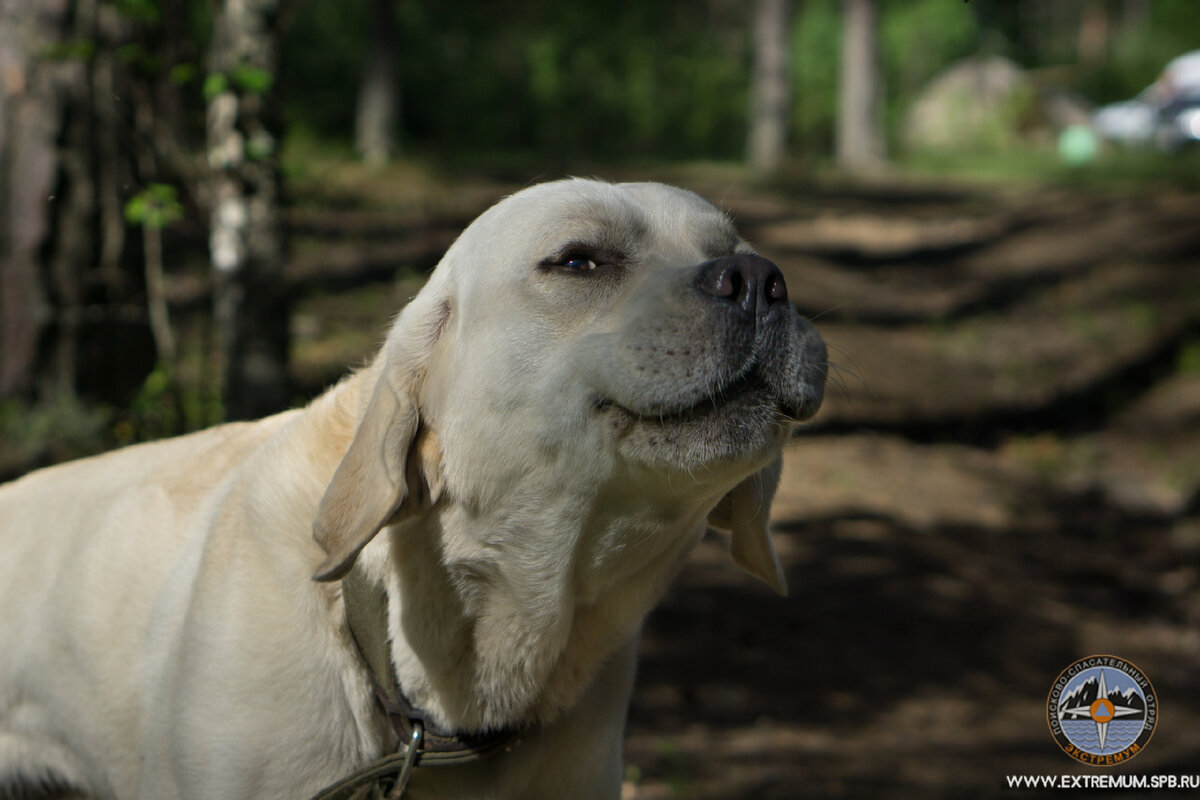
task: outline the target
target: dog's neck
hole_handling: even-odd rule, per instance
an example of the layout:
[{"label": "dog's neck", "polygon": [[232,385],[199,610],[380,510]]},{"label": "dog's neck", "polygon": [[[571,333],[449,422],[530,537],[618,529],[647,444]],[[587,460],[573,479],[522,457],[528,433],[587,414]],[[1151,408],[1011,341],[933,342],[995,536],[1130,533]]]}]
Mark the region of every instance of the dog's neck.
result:
[{"label": "dog's neck", "polygon": [[594,592],[580,590],[576,565],[544,565],[540,577],[536,567],[522,575],[460,552],[451,528],[464,522],[461,511],[452,507],[386,530],[364,550],[355,569],[385,589],[389,598],[388,627],[398,680],[409,701],[444,728],[470,733],[551,722],[573,705],[611,654],[637,634],[642,619],[659,598],[704,528],[699,522],[663,538],[655,556]]}]

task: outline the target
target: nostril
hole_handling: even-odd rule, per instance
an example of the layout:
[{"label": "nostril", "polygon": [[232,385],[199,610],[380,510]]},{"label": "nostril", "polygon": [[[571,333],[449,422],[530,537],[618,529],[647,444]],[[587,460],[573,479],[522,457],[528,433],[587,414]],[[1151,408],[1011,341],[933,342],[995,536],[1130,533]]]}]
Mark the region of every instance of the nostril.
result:
[{"label": "nostril", "polygon": [[752,315],[765,314],[771,305],[788,300],[787,289],[784,277],[776,265],[761,256],[750,254],[742,254],[708,261],[697,267],[695,285],[703,292],[718,299],[731,301]]},{"label": "nostril", "polygon": [[788,297],[786,283],[781,273],[777,272],[768,278],[766,294],[769,302],[775,302],[786,301]]},{"label": "nostril", "polygon": [[715,265],[720,268],[701,270],[697,282],[698,287],[707,294],[719,298],[735,298],[740,294],[742,280],[736,270],[729,268],[729,265]]},{"label": "nostril", "polygon": [[742,296],[745,282],[741,273],[735,269],[725,270],[725,282],[729,288],[728,292],[725,296],[736,299]]}]

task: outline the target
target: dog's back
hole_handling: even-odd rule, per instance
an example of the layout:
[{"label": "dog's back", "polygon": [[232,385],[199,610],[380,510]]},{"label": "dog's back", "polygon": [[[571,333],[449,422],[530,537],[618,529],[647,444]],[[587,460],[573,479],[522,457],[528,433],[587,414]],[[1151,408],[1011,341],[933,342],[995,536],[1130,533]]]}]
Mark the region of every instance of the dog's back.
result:
[{"label": "dog's back", "polygon": [[[144,728],[147,677],[160,667],[143,659],[146,653],[167,653],[169,647],[146,647],[149,638],[176,635],[181,609],[171,602],[195,577],[213,505],[211,495],[236,476],[238,465],[277,425],[267,422],[227,425],[176,439],[140,445],[35,472],[0,488],[0,718],[0,795],[16,786],[78,785],[95,782],[95,776],[115,772],[135,773],[138,765],[119,763],[127,748],[105,746]],[[110,764],[79,764],[77,753],[108,752]]]}]

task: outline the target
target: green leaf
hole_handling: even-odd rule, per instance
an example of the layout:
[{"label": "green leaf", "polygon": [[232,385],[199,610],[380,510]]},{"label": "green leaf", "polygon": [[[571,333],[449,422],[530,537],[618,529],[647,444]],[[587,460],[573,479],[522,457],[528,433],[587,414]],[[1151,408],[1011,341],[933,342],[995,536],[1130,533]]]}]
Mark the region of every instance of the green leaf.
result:
[{"label": "green leaf", "polygon": [[141,224],[145,218],[146,212],[146,205],[145,200],[141,195],[137,195],[129,200],[125,205],[124,210],[124,217],[127,222],[131,224]]},{"label": "green leaf", "polygon": [[119,47],[116,51],[117,58],[120,62],[126,64],[133,64],[142,60],[147,56],[146,52],[138,43],[130,43]]},{"label": "green leaf", "polygon": [[274,81],[274,76],[270,71],[245,65],[239,65],[232,70],[231,77],[233,83],[245,91],[256,94],[264,93],[270,89]]},{"label": "green leaf", "polygon": [[225,91],[228,86],[228,80],[224,74],[218,73],[214,73],[207,76],[204,82],[202,91],[206,101],[210,101],[218,95]]},{"label": "green leaf", "polygon": [[161,16],[158,0],[117,0],[116,5],[119,14],[128,19],[139,22],[148,23],[157,23]]},{"label": "green leaf", "polygon": [[268,158],[275,152],[275,143],[273,138],[265,134],[251,136],[246,143],[246,155],[249,160],[256,161]]},{"label": "green leaf", "polygon": [[96,45],[94,41],[87,39],[77,39],[51,44],[46,46],[41,53],[44,58],[57,61],[76,60],[86,61],[91,58],[95,51]]},{"label": "green leaf", "polygon": [[149,228],[161,229],[182,217],[183,207],[178,201],[175,187],[166,184],[152,183],[125,203],[124,216],[128,223]]},{"label": "green leaf", "polygon": [[173,66],[168,73],[168,78],[173,84],[181,86],[187,84],[196,79],[199,73],[199,69],[196,64],[189,62],[183,62]]}]

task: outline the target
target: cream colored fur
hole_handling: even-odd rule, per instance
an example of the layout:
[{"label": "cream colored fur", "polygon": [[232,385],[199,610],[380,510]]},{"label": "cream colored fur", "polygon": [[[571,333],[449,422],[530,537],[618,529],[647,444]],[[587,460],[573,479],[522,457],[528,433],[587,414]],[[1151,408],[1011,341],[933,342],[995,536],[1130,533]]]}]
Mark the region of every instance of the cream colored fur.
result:
[{"label": "cream colored fur", "polygon": [[[765,526],[782,447],[796,423],[764,388],[725,404],[722,385],[751,363],[808,397],[807,414],[819,403],[825,360],[819,338],[787,308],[767,357],[752,333],[731,334],[689,282],[697,264],[747,250],[722,213],[689,192],[653,184],[616,185],[574,180],[536,186],[503,201],[472,224],[448,252],[423,291],[399,314],[376,360],[304,408],[42,470],[0,489],[0,789],[43,781],[72,787],[90,798],[300,800],[396,745],[371,699],[366,672],[345,628],[338,578],[354,568],[387,589],[394,663],[409,699],[446,726],[466,731],[526,724],[531,732],[516,750],[466,767],[419,767],[410,785],[412,798],[615,798],[620,794],[621,742],[639,627],[705,529],[707,516],[732,531],[736,561],[782,593],[786,586]],[[566,259],[572,248],[604,263]]]}]

